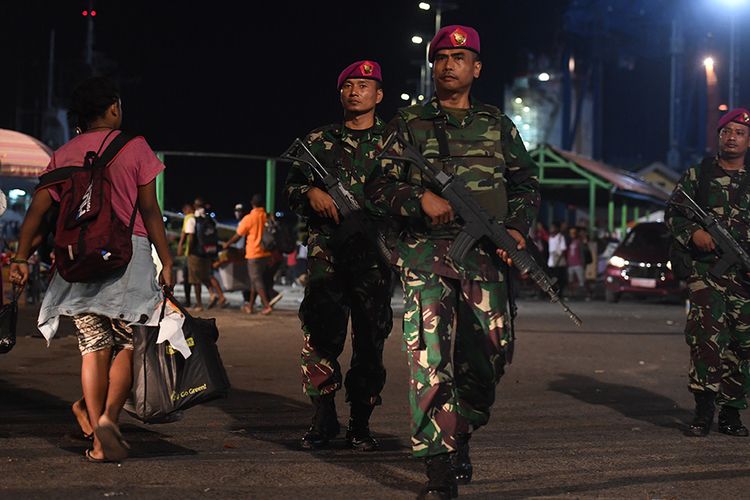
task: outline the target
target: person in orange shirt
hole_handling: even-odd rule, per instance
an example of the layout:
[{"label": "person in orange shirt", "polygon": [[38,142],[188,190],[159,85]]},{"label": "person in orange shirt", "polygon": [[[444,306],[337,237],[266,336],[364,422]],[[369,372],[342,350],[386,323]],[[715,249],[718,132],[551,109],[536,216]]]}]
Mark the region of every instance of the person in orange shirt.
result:
[{"label": "person in orange shirt", "polygon": [[248,313],[252,313],[256,294],[260,297],[263,308],[260,313],[266,315],[272,311],[264,286],[263,273],[270,263],[271,252],[262,247],[261,240],[264,228],[267,221],[267,215],[263,205],[262,195],[254,194],[251,201],[253,209],[240,221],[235,234],[222,246],[225,250],[244,236],[246,240],[246,249],[245,256],[247,263],[251,287],[248,307],[247,303],[242,309]]}]

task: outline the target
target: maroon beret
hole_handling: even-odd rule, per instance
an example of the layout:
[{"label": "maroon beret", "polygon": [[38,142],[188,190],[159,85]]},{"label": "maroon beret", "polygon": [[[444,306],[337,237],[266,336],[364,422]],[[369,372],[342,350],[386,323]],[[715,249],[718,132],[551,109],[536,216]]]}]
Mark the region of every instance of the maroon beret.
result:
[{"label": "maroon beret", "polygon": [[732,122],[744,125],[750,127],[750,111],[744,108],[735,108],[727,113],[721,117],[718,123],[717,128],[719,131],[729,123]]},{"label": "maroon beret", "polygon": [[436,52],[443,49],[467,49],[479,54],[480,52],[480,39],[476,30],[470,27],[458,25],[452,25],[441,28],[431,42],[428,55],[428,60],[433,63]]},{"label": "maroon beret", "polygon": [[346,67],[339,75],[337,83],[337,89],[341,89],[345,80],[352,78],[371,79],[382,83],[382,77],[380,65],[376,62],[368,60],[361,60],[353,63]]}]

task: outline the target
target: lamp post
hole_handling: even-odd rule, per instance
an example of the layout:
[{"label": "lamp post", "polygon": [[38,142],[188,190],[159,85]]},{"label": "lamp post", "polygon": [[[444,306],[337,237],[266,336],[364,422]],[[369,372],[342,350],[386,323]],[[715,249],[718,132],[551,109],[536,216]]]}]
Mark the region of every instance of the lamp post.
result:
[{"label": "lamp post", "polygon": [[717,147],[717,135],[715,129],[715,125],[719,119],[719,106],[718,81],[714,66],[716,61],[711,57],[706,57],[703,62],[706,74],[707,109],[706,120],[706,151],[715,151]]},{"label": "lamp post", "polygon": [[[435,14],[434,23],[434,35],[442,28],[442,16],[443,12],[457,9],[458,5],[454,3],[441,0],[437,0],[433,3],[423,2],[419,2],[418,6],[420,10],[427,11],[434,10]],[[430,41],[425,45],[425,56],[423,69],[420,73],[420,94],[427,98],[432,94],[432,66],[429,60]]]}]

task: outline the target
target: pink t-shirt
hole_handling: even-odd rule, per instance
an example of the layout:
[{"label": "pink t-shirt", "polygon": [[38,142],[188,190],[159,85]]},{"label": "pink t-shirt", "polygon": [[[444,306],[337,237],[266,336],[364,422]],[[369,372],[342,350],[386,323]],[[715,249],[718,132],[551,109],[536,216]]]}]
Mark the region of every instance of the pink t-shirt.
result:
[{"label": "pink t-shirt", "polygon": [[[115,214],[124,224],[128,225],[137,200],[138,188],[151,182],[165,168],[143,137],[136,137],[126,144],[108,167],[108,175],[112,182],[112,204]],[[109,136],[102,148],[102,143],[111,130],[103,130],[80,134],[54,152],[48,166],[43,173],[65,166],[82,166],[86,151],[104,151],[109,144],[120,132],[116,131]],[[136,218],[134,222],[133,234],[140,236],[148,236],[140,213],[136,213]],[[59,201],[61,185],[55,185],[50,188],[50,194],[55,201]]]},{"label": "pink t-shirt", "polygon": [[580,240],[576,239],[572,239],[567,250],[567,263],[569,267],[578,266],[582,266],[584,263],[582,256],[582,251],[581,244]]}]

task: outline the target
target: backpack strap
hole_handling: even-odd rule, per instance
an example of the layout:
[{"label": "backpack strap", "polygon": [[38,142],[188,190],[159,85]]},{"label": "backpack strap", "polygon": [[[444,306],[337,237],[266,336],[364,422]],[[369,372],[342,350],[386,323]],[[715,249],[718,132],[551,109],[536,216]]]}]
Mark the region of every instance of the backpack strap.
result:
[{"label": "backpack strap", "polygon": [[109,165],[129,141],[133,139],[135,136],[128,134],[124,132],[120,132],[112,141],[104,151],[93,164],[91,168],[104,167]]},{"label": "backpack strap", "polygon": [[[120,132],[112,141],[93,165],[92,168],[108,166],[117,155],[124,147],[129,142],[136,136],[124,132]],[[77,166],[59,167],[39,177],[39,185],[36,186],[35,191],[43,188],[47,188],[51,186],[65,181],[75,172],[82,168]]]}]

